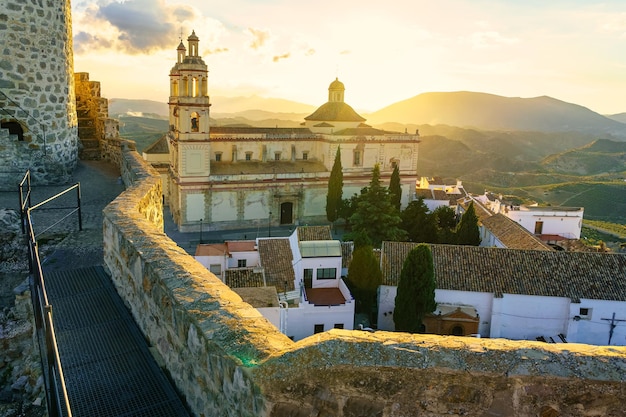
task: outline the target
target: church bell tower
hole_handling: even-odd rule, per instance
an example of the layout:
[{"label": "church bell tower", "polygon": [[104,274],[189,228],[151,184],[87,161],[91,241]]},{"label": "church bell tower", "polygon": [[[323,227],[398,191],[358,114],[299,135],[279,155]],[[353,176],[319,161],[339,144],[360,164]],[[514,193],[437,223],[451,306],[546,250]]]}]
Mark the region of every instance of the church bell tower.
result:
[{"label": "church bell tower", "polygon": [[188,44],[188,50],[181,41],[177,49],[177,61],[170,72],[169,120],[170,126],[170,165],[172,180],[178,184],[206,182],[210,173],[209,111],[210,105],[208,93],[208,72],[207,67],[199,53],[199,39],[194,32],[187,38]]}]

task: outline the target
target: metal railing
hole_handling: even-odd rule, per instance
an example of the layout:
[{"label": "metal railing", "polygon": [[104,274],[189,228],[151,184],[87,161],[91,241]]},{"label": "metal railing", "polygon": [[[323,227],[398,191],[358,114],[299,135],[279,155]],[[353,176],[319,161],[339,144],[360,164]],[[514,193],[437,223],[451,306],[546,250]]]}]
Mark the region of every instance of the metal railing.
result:
[{"label": "metal railing", "polygon": [[[45,377],[48,411],[50,417],[73,417],[69,401],[54,328],[52,306],[49,302],[35,233],[32,222],[31,211],[39,207],[79,185],[79,184],[35,206],[31,206],[30,172],[27,172],[20,184],[20,208],[22,216],[22,228],[27,230],[29,255],[31,295],[38,338],[40,338],[40,353]],[[79,218],[79,222],[82,231],[82,223]]]}]

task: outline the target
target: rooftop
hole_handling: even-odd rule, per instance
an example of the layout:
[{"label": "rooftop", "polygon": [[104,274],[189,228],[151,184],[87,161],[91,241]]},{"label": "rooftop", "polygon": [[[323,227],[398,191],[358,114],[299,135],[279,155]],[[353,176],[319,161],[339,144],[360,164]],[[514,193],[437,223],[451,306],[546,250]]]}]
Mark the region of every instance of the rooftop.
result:
[{"label": "rooftop", "polygon": [[554,250],[544,242],[529,232],[523,227],[503,214],[498,214],[482,219],[482,224],[485,227],[508,248],[514,249]]},{"label": "rooftop", "polygon": [[286,287],[287,291],[295,290],[294,285],[295,276],[292,264],[293,258],[290,245],[288,238],[271,238],[267,239],[258,239],[258,247],[260,262],[265,270],[266,285],[270,286],[274,286],[282,290]]},{"label": "rooftop", "polygon": [[306,295],[308,302],[317,306],[331,306],[344,304],[346,303],[346,299],[338,288],[306,288]]},{"label": "rooftop", "polygon": [[[430,245],[432,251],[437,289],[491,293],[499,297],[503,294],[511,294],[566,297],[577,303],[582,298],[603,300],[626,301],[626,255],[602,253],[510,249],[447,245]],[[410,250],[418,244],[407,242],[383,242],[382,250],[383,254],[382,268],[383,274],[383,284],[397,286],[404,261]]]},{"label": "rooftop", "polygon": [[330,226],[300,226],[297,228],[298,238],[299,241],[305,241],[328,240],[332,240]]},{"label": "rooftop", "polygon": [[342,253],[341,242],[337,240],[317,240],[313,241],[300,241],[300,252],[303,258],[316,257],[341,257]]}]

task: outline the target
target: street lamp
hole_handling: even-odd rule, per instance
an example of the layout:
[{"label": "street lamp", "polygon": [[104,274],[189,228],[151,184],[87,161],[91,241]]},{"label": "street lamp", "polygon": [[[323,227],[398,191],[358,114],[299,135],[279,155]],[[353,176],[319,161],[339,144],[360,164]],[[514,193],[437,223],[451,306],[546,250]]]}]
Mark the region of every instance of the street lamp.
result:
[{"label": "street lamp", "polygon": [[268,224],[268,237],[271,237],[271,217],[272,213],[273,212],[269,211]]},{"label": "street lamp", "polygon": [[200,222],[200,244],[203,244],[202,229],[203,224],[202,226],[203,219],[201,217]]}]

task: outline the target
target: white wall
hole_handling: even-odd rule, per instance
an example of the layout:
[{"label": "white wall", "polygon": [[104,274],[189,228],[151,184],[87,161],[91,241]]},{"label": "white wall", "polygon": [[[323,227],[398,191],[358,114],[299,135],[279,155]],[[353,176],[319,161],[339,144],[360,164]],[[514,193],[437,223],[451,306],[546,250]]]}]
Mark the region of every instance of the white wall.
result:
[{"label": "white wall", "polygon": [[[572,303],[570,307],[570,314],[568,323],[567,340],[572,343],[583,343],[597,345],[607,345],[609,336],[610,326],[610,320],[602,320],[612,318],[613,313],[615,313],[615,319],[626,320],[626,302],[616,301],[608,301],[581,299],[579,303]],[[626,346],[626,321],[615,322],[616,326],[611,339],[611,345]],[[587,308],[591,309],[591,314],[586,318],[581,318],[581,320],[574,320],[574,317],[580,315],[580,308]]]},{"label": "white wall", "polygon": [[314,328],[316,324],[324,324],[324,331],[332,329],[336,323],[343,323],[344,329],[353,330],[354,326],[354,302],[352,301],[340,306],[314,306],[307,303],[301,305],[297,308],[289,308],[287,322],[287,336],[292,337],[296,341],[314,334]]},{"label": "white wall", "polygon": [[560,333],[567,333],[570,300],[564,297],[553,297],[518,295],[504,294],[501,299],[494,298],[490,338],[504,338],[516,340],[534,340],[540,336],[554,336]]},{"label": "white wall", "polygon": [[579,239],[581,231],[583,215],[583,211],[568,211],[548,210],[544,211],[540,210],[524,210],[523,207],[519,210],[509,210],[505,213],[508,217],[517,222],[529,232],[534,233],[536,222],[540,221],[543,222],[542,234],[554,234],[566,237],[572,239]]},{"label": "white wall", "polygon": [[242,251],[238,252],[232,252],[230,258],[228,258],[228,268],[238,268],[238,262],[241,258],[246,260],[246,267],[253,267],[259,265],[259,256],[257,251]]}]

